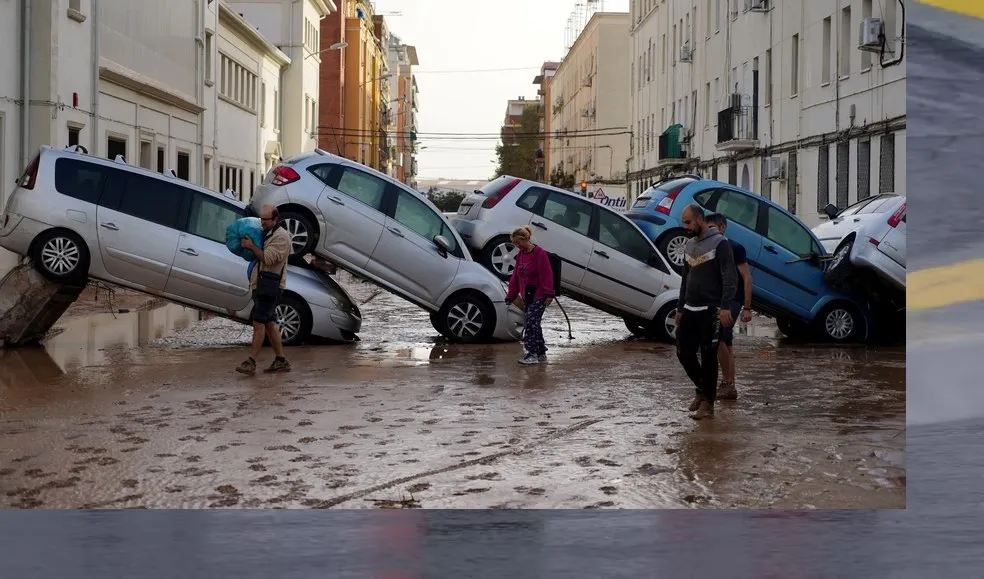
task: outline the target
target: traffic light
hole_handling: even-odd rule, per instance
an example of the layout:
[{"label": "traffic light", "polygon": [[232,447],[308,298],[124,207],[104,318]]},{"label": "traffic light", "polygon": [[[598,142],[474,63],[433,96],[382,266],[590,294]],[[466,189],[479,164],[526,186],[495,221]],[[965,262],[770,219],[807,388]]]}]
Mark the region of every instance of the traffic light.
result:
[{"label": "traffic light", "polygon": [[580,184],[581,192],[582,195],[586,196],[587,194],[587,185],[588,185],[586,181],[582,181]]}]

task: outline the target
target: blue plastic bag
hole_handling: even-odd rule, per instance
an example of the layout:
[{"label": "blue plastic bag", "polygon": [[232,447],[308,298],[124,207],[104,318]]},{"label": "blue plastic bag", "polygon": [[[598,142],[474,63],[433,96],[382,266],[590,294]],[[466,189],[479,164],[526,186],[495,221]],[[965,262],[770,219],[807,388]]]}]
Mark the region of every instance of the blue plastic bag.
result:
[{"label": "blue plastic bag", "polygon": [[247,217],[236,220],[227,227],[226,234],[226,244],[229,251],[239,256],[247,261],[255,260],[255,256],[252,251],[242,247],[241,241],[244,237],[248,237],[256,246],[262,249],[263,245],[263,231],[260,219],[255,217]]}]

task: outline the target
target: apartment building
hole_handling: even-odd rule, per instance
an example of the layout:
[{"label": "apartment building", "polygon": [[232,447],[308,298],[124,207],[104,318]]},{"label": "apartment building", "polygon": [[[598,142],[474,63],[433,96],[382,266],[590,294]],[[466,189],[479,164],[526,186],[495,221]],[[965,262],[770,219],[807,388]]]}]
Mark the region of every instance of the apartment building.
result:
[{"label": "apartment building", "polygon": [[355,0],[347,3],[346,26],[346,39],[347,45],[344,49],[347,75],[345,86],[345,109],[346,125],[343,132],[345,156],[377,169],[379,164],[380,86],[385,70],[380,42],[376,36],[371,3],[365,0]]},{"label": "apartment building", "polygon": [[629,67],[614,65],[629,60],[629,38],[626,34],[630,21],[629,13],[596,12],[591,17],[560,64],[550,81],[552,101],[548,102],[551,130],[548,146],[551,180],[568,180],[593,182],[621,180],[625,178],[630,139],[628,128],[631,119],[627,105],[629,101]]},{"label": "apartment building", "polygon": [[[539,130],[542,136],[538,147],[539,153],[537,157],[539,180],[543,182],[547,182],[548,174],[547,168],[551,167],[548,143],[548,137],[551,133],[552,117],[546,104],[540,108],[540,123]],[[551,103],[551,82],[561,62],[547,61],[541,65],[540,73],[533,79],[533,84],[537,85],[537,95],[541,103]]]},{"label": "apartment building", "polygon": [[384,17],[376,14],[373,19],[374,27],[374,33],[379,42],[381,61],[381,72],[379,85],[379,122],[376,128],[379,163],[378,170],[392,176],[394,172],[395,143],[394,126],[395,116],[392,106],[400,100],[393,98],[395,85],[393,71],[390,70],[391,48],[390,38],[391,34]]},{"label": "apartment building", "polygon": [[899,1],[855,0],[631,0],[631,104],[633,135],[629,180],[634,195],[662,174],[692,171],[743,187],[780,203],[811,226],[819,222],[822,208],[829,203],[842,207],[878,192],[905,192],[905,62],[901,39],[904,27]]},{"label": "apartment building", "polygon": [[281,74],[291,63],[290,58],[259,33],[253,25],[233,10],[223,0],[211,4],[218,12],[216,31],[206,29],[206,57],[205,72],[206,92],[211,97],[205,115],[207,129],[212,135],[205,148],[203,185],[221,191],[232,190],[239,200],[249,201],[253,191],[267,172],[284,153],[278,136],[280,132],[278,102],[281,92]]},{"label": "apartment building", "polygon": [[229,8],[247,21],[265,38],[284,53],[291,62],[282,72],[281,90],[277,97],[278,121],[281,153],[285,157],[315,150],[319,145],[318,138],[320,87],[320,66],[322,54],[321,35],[321,20],[337,10],[334,0],[239,0],[228,3]]},{"label": "apartment building", "polygon": [[395,87],[393,103],[396,149],[394,160],[395,178],[412,187],[416,187],[416,178],[418,171],[416,156],[417,148],[416,132],[417,128],[417,113],[419,105],[419,92],[413,68],[419,64],[415,46],[404,44],[398,36],[390,35],[390,57],[389,68],[392,73],[391,81]]}]

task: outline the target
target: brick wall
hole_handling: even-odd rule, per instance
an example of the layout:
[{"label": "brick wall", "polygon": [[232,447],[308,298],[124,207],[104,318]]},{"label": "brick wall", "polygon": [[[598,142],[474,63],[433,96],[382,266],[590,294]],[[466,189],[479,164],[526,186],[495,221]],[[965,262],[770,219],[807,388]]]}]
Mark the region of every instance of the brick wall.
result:
[{"label": "brick wall", "polygon": [[[320,75],[319,128],[319,147],[334,154],[344,155],[343,144],[345,140],[340,128],[345,126],[344,117],[344,53],[354,47],[347,47],[321,53]],[[348,0],[334,0],[338,10],[330,14],[321,21],[320,40],[320,50],[326,50],[332,45],[344,40],[344,23]],[[339,128],[334,130],[330,127]]]}]

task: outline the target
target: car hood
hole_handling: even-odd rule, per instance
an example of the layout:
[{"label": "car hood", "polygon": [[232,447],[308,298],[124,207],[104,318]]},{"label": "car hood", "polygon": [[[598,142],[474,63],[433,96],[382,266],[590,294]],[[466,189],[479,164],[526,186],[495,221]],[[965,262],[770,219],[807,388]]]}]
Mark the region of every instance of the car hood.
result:
[{"label": "car hood", "polygon": [[299,277],[303,277],[317,282],[324,286],[326,293],[339,300],[351,304],[355,312],[362,316],[355,301],[347,291],[332,278],[325,273],[315,268],[301,267],[293,265],[288,265],[287,270],[289,274],[287,278],[287,283],[289,288],[291,278],[295,276]]}]

